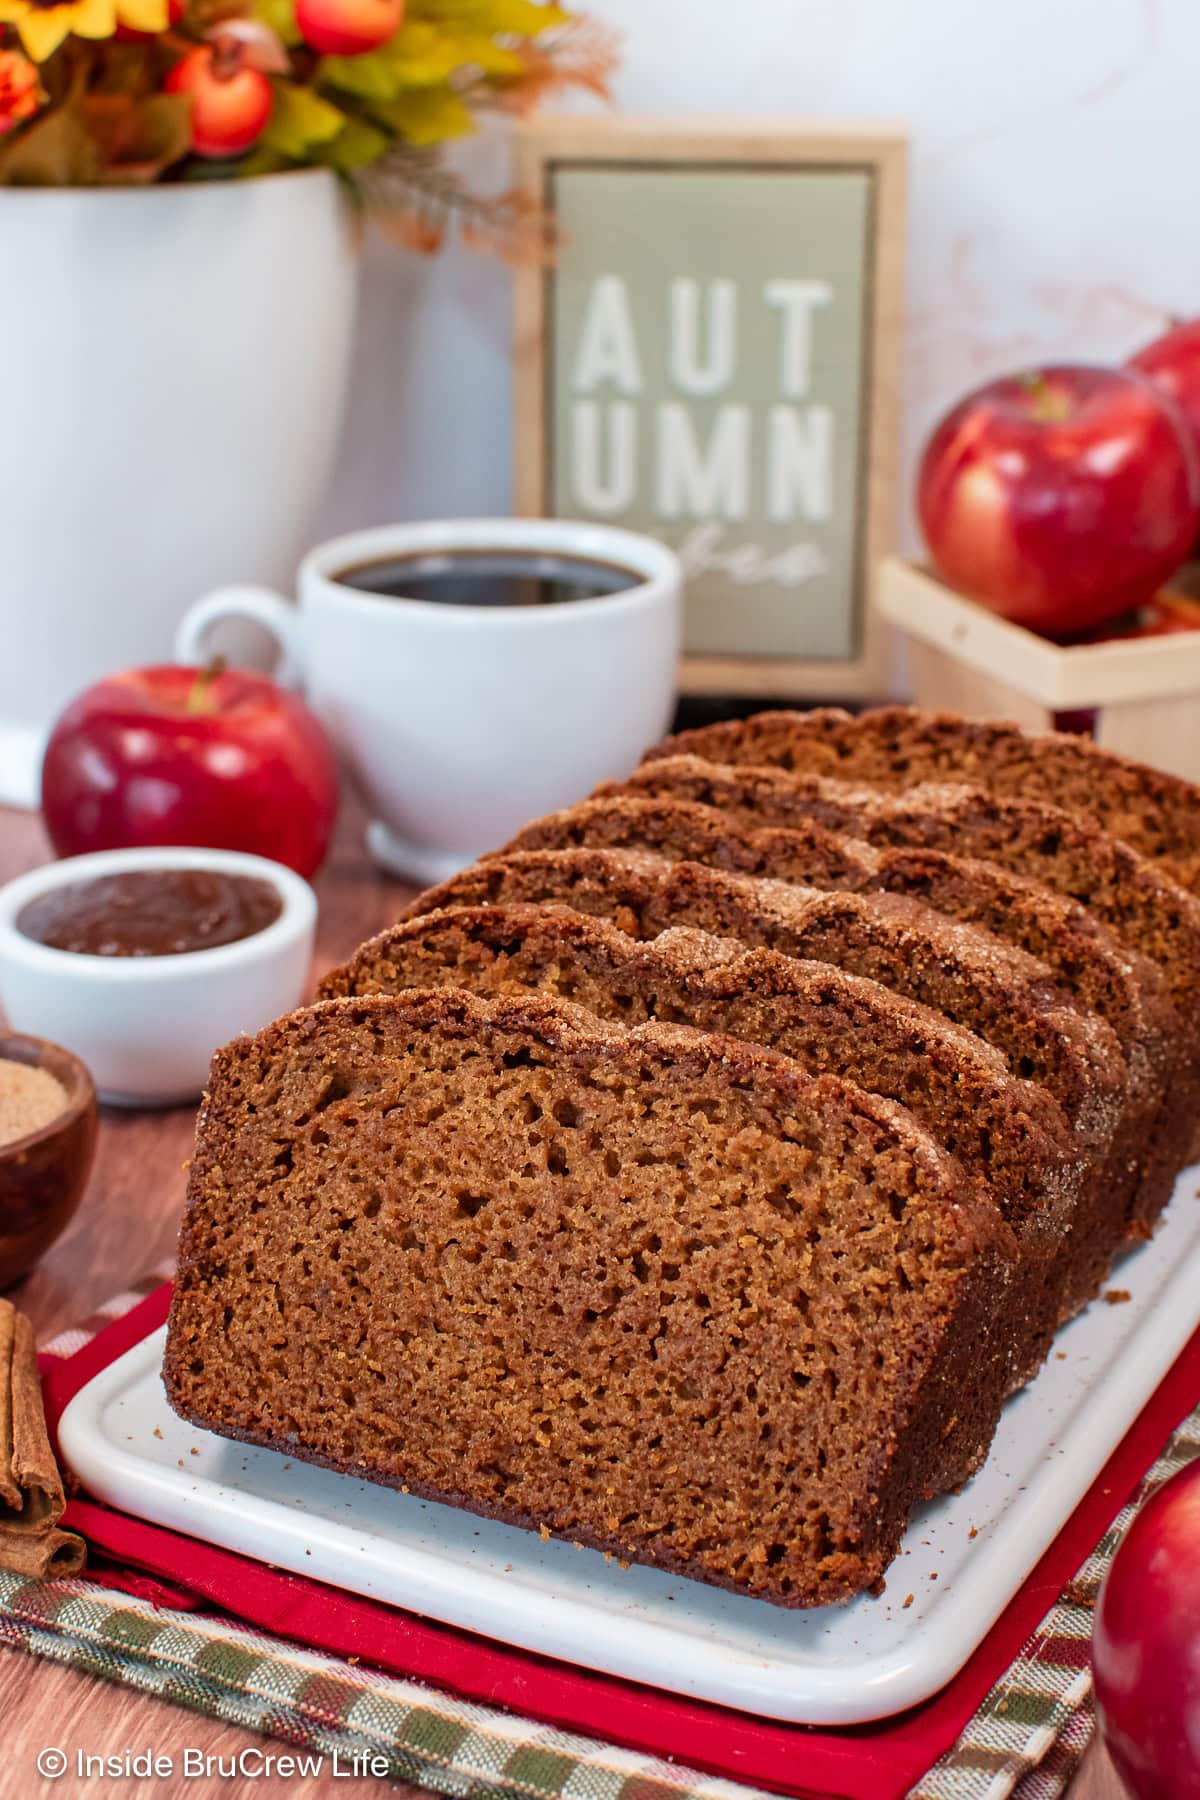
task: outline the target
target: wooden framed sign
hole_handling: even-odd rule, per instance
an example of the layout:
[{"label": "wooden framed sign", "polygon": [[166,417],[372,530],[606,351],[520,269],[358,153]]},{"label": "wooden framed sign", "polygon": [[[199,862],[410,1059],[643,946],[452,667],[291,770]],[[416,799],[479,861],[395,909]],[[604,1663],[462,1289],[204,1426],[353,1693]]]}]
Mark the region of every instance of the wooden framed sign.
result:
[{"label": "wooden framed sign", "polygon": [[552,266],[518,271],[516,306],[516,505],[522,513],[603,520],[650,533],[680,550],[688,576],[683,690],[802,697],[869,695],[886,689],[885,637],[867,595],[874,568],[893,545],[898,361],[901,321],[906,146],[899,133],[566,117],[534,120],[518,134],[519,179],[555,214],[561,246]]}]

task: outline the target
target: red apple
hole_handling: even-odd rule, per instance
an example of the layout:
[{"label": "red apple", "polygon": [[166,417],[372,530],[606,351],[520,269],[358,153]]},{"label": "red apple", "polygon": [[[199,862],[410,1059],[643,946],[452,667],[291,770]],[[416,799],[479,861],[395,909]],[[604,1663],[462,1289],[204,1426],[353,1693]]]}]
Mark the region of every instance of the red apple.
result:
[{"label": "red apple", "polygon": [[1130,366],[1148,376],[1175,404],[1184,421],[1198,455],[1200,455],[1200,319],[1178,324],[1131,359]]},{"label": "red apple", "polygon": [[1173,1477],[1141,1508],[1120,1544],[1098,1599],[1093,1640],[1095,1690],[1105,1742],[1116,1768],[1136,1800],[1200,1800],[1200,1460]]},{"label": "red apple", "polygon": [[1003,616],[1051,637],[1068,638],[1142,604],[1185,559],[1200,527],[1200,462],[1172,405],[1139,373],[1066,365],[995,381],[969,395],[937,426],[924,452],[918,482],[919,517],[935,564],[948,582]]},{"label": "red apple", "polygon": [[297,0],[295,17],[298,29],[311,48],[324,55],[356,56],[377,49],[393,37],[403,23],[406,0]]},{"label": "red apple", "polygon": [[70,704],[51,732],[42,767],[42,811],[51,841],[58,855],[139,845],[190,845],[251,852],[278,860],[307,877],[319,867],[327,852],[338,805],[338,770],[323,728],[304,702],[265,677],[242,671],[164,666],[115,674],[87,690]]},{"label": "red apple", "polygon": [[204,158],[227,158],[242,154],[257,141],[271,118],[274,94],[266,75],[247,61],[241,45],[232,41],[227,44],[198,46],[170,69],[164,85],[167,92],[185,95],[191,100],[192,151]]}]

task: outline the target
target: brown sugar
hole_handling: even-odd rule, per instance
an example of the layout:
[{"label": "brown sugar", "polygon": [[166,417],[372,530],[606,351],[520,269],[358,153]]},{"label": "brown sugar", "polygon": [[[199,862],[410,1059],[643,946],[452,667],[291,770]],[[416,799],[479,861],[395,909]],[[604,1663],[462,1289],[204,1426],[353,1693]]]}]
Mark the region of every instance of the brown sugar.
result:
[{"label": "brown sugar", "polygon": [[68,1095],[61,1082],[47,1070],[39,1066],[7,1058],[0,1058],[0,1148],[50,1125],[68,1106]]},{"label": "brown sugar", "polygon": [[486,1000],[447,990],[318,1004],[218,1053],[199,1125],[164,1369],[171,1404],[194,1423],[477,1511],[795,1607],[822,1603],[878,1585],[914,1503],[940,1485],[947,1420],[978,1458],[993,1431],[1003,1388],[989,1346],[1008,1305],[1016,1247],[997,1211],[903,1109],[758,1047],[656,1022],[625,1031],[566,1003],[533,997]]}]

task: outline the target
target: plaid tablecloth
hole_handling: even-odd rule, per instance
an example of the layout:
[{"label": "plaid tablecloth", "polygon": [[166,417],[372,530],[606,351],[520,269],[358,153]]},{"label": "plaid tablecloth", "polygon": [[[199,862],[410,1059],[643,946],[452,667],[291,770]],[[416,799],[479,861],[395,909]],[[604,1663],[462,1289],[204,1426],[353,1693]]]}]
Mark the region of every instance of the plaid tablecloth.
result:
[{"label": "plaid tablecloth", "polygon": [[[383,1760],[390,1775],[463,1800],[691,1800],[752,1800],[763,1791],[489,1708],[205,1614],[175,1611],[88,1579],[38,1582],[0,1571],[0,1642],[84,1670],[280,1740],[313,1758],[340,1755],[344,1765],[368,1753]],[[1171,1439],[1133,1497],[980,1707],[957,1742],[911,1791],[910,1800],[1048,1800],[1065,1792],[1095,1729],[1088,1648],[1095,1597],[1121,1533],[1144,1498],[1200,1452],[1199,1407]],[[165,1272],[157,1271],[144,1283],[113,1300],[99,1315],[44,1347],[67,1356],[157,1285]]]}]

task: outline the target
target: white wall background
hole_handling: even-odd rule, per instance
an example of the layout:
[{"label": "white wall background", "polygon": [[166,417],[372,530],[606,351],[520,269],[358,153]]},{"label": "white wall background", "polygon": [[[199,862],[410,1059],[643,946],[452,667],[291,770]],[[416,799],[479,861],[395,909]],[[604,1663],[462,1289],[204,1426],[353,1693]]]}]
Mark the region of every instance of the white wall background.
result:
[{"label": "white wall background", "polygon": [[[896,122],[911,132],[908,306],[904,384],[905,494],[922,437],[941,409],[967,387],[1003,369],[1036,361],[1119,359],[1159,329],[1170,313],[1200,313],[1200,215],[1196,207],[1196,77],[1200,67],[1200,0],[590,0],[590,10],[625,34],[617,100],[623,111]],[[428,263],[373,242],[369,247],[355,380],[342,460],[324,524],[329,530],[418,516],[509,510],[509,277],[503,269],[457,250]],[[494,180],[502,143],[477,144],[468,159]]]}]

